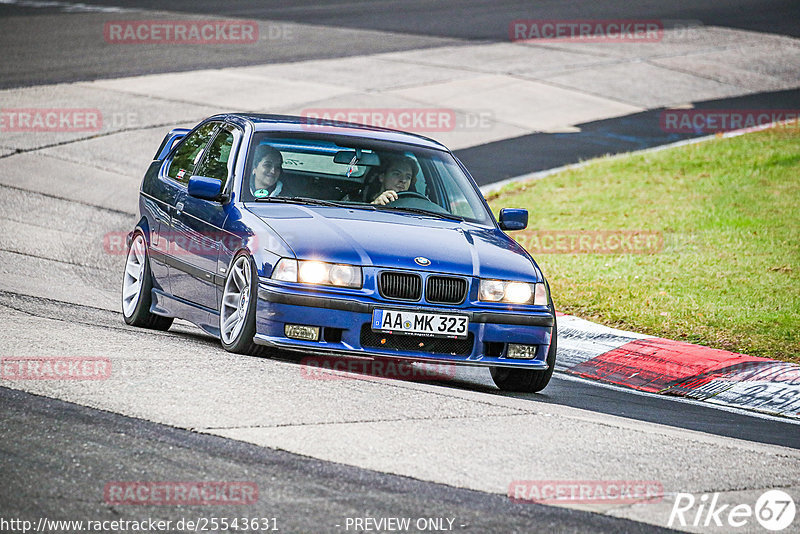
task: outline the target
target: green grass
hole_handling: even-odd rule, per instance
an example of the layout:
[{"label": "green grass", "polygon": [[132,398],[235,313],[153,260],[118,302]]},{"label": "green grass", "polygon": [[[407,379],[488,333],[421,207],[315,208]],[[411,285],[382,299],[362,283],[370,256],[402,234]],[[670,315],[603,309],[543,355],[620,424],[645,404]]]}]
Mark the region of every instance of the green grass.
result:
[{"label": "green grass", "polygon": [[646,154],[598,159],[579,169],[567,171],[538,180],[514,184],[487,197],[496,214],[503,207],[526,207],[530,214],[528,230],[509,233],[524,243],[530,243],[530,232],[550,230],[634,230],[657,231],[663,233],[663,250],[649,254],[533,254],[551,284],[551,293],[558,310],[612,326],[757,356],[800,362],[800,128],[796,124],[728,139],[718,138],[713,141]]}]

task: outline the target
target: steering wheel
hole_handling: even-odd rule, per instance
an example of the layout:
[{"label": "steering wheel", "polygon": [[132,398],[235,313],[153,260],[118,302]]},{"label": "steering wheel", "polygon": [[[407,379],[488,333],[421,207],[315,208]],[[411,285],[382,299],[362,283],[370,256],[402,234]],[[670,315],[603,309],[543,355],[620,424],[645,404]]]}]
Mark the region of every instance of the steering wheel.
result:
[{"label": "steering wheel", "polygon": [[[397,192],[398,200],[405,198],[417,198],[425,200],[429,202],[431,201],[424,195],[420,193],[413,191],[403,191],[401,192]],[[392,201],[395,202],[397,201]]]},{"label": "steering wheel", "polygon": [[398,198],[387,205],[391,206],[413,208],[421,209],[434,212],[445,213],[449,213],[445,209],[431,201],[428,197],[415,191],[405,191],[401,192],[397,192]]}]

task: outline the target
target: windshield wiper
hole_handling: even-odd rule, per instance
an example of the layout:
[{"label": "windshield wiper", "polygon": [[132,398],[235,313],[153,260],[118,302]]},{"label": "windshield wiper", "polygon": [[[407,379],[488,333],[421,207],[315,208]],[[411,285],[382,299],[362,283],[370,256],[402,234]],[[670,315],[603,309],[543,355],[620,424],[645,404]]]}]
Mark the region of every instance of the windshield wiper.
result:
[{"label": "windshield wiper", "polygon": [[357,201],[341,201],[339,205],[346,208],[363,209],[371,211],[375,211],[377,208],[375,205],[362,203]]},{"label": "windshield wiper", "polygon": [[383,206],[382,209],[395,210],[410,212],[417,214],[459,221],[463,221],[465,219],[460,216],[444,212],[439,212],[421,209],[421,208],[404,207],[396,206]]},{"label": "windshield wiper", "polygon": [[255,197],[254,201],[261,202],[295,203],[301,203],[337,207],[346,207],[339,203],[323,200],[304,197],[294,196],[292,197]]},{"label": "windshield wiper", "polygon": [[361,209],[371,211],[375,211],[377,206],[354,201],[341,201],[337,202],[305,197],[294,196],[292,197],[255,197],[254,201],[261,202],[276,202],[278,203],[309,204],[354,209]]}]

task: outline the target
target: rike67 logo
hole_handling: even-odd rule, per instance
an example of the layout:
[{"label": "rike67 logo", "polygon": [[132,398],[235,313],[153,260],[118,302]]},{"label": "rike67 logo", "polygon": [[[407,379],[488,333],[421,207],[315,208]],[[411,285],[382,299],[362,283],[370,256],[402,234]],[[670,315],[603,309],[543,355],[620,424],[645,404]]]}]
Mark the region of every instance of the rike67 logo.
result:
[{"label": "rike67 logo", "polygon": [[781,531],[792,525],[796,514],[796,507],[791,495],[781,490],[773,489],[765,492],[757,500],[754,507],[749,504],[720,504],[720,493],[704,494],[698,498],[688,493],[678,493],[667,524],[668,527],[702,527],[727,532],[733,529],[751,525],[753,518],[764,528],[770,531]]}]

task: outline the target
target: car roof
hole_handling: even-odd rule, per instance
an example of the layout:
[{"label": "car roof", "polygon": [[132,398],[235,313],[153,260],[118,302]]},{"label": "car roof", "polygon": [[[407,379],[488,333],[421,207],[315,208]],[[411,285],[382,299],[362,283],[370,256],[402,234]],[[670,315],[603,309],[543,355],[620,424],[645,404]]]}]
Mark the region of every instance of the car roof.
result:
[{"label": "car roof", "polygon": [[214,116],[209,119],[224,120],[244,126],[248,122],[255,131],[270,131],[306,133],[315,132],[337,135],[356,137],[409,144],[440,150],[448,150],[444,145],[432,139],[423,136],[402,131],[347,122],[286,115],[249,113],[228,113]]}]

